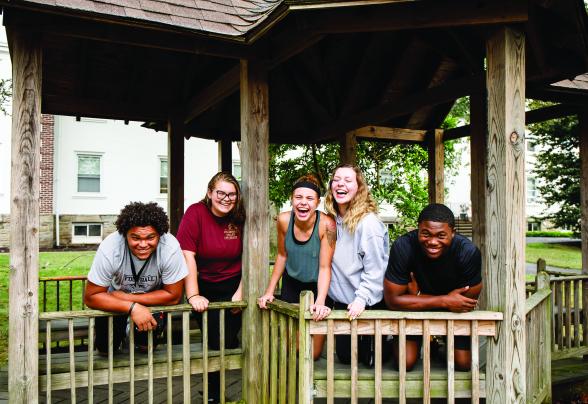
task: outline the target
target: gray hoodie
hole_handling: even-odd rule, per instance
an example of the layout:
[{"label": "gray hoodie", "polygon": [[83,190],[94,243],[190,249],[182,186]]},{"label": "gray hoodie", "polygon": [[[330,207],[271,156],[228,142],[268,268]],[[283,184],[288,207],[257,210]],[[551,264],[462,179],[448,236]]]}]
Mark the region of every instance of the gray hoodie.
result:
[{"label": "gray hoodie", "polygon": [[383,281],[388,262],[389,252],[389,239],[387,229],[380,219],[373,213],[369,213],[361,219],[356,229],[355,233],[351,234],[343,223],[343,218],[338,215],[336,219],[337,229],[337,238],[335,251],[332,262],[332,271],[330,287],[328,294],[336,302],[348,304],[357,299],[363,302],[367,306],[371,306],[381,301],[383,297]]}]

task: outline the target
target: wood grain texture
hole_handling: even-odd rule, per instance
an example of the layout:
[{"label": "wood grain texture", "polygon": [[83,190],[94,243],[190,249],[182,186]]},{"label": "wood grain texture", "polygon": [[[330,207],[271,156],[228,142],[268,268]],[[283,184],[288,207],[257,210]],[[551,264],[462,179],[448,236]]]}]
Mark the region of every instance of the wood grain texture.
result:
[{"label": "wood grain texture", "polygon": [[184,212],[184,125],[180,118],[173,116],[168,121],[168,213],[170,225],[170,233],[176,234]]},{"label": "wood grain texture", "polygon": [[340,160],[342,164],[356,164],[357,144],[357,140],[355,135],[353,131],[345,134],[341,136],[340,141]]},{"label": "wood grain texture", "polygon": [[515,403],[524,402],[526,398],[525,389],[525,277],[524,241],[525,227],[524,121],[525,111],[525,35],[513,28],[499,27],[487,41],[488,138],[487,153],[486,218],[486,241],[484,262],[488,277],[484,280],[488,298],[487,309],[504,312],[504,321],[499,325],[497,338],[489,339],[487,370],[487,402],[492,403]]},{"label": "wood grain texture", "polygon": [[436,129],[430,132],[427,137],[428,145],[428,183],[429,203],[444,203],[444,153],[443,130]]},{"label": "wood grain texture", "polygon": [[[588,276],[588,109],[584,109],[579,115],[580,133],[579,151],[580,153],[580,173],[581,179],[580,183],[581,195],[581,239],[582,261],[582,273]],[[583,337],[584,345],[588,346],[588,315],[586,314],[588,309],[588,282],[584,281],[582,289],[583,293],[582,304],[584,309],[583,324]]]},{"label": "wood grain texture", "polygon": [[263,292],[268,280],[267,262],[269,261],[269,199],[268,194],[269,172],[269,156],[268,152],[269,136],[269,99],[266,69],[257,63],[241,60],[240,65],[241,149],[242,173],[242,188],[245,208],[247,212],[247,219],[244,226],[243,248],[243,272],[242,276],[244,300],[248,303],[248,308],[243,313],[243,331],[242,342],[244,351],[243,382],[243,397],[246,402],[261,402],[263,398],[261,375],[256,369],[263,359],[262,346],[258,340],[262,322],[261,314],[256,301]]},{"label": "wood grain texture", "polygon": [[9,402],[38,402],[38,277],[40,172],[42,51],[39,38],[29,30],[10,30],[8,34],[12,59],[13,75],[11,167],[11,202],[9,300],[9,325],[8,380]]}]

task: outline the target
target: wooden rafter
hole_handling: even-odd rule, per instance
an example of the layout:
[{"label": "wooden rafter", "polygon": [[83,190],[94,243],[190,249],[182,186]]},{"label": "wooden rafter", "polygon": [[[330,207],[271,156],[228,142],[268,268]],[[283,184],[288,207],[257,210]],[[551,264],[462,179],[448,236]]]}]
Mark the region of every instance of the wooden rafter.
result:
[{"label": "wooden rafter", "polygon": [[402,128],[398,128],[375,126],[365,126],[351,132],[358,138],[377,140],[385,140],[407,142],[421,143],[425,141],[427,130],[419,130]]}]

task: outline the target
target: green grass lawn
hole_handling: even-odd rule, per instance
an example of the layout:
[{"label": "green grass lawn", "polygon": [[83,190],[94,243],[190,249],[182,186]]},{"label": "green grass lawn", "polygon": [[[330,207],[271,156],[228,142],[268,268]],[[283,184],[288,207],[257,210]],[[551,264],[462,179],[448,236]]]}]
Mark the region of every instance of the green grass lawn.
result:
[{"label": "green grass lawn", "polygon": [[[38,276],[43,277],[87,275],[95,254],[95,251],[75,251],[73,252],[41,252],[39,262],[40,271]],[[0,366],[6,363],[7,357],[8,325],[8,307],[9,259],[9,254],[0,253]],[[69,304],[69,282],[61,282],[60,289],[60,306],[63,311]],[[55,310],[56,294],[56,287],[53,285],[47,287],[47,299],[49,303],[47,310]],[[82,292],[80,283],[76,283],[71,294],[74,296],[74,309],[79,309],[81,305],[80,297]],[[43,296],[43,286],[39,285],[39,305]]]},{"label": "green grass lawn", "polygon": [[531,243],[526,245],[526,261],[532,263],[536,263],[539,258],[543,258],[546,262],[548,266],[561,267],[559,268],[581,269],[581,251],[580,247],[561,244],[539,243]]}]

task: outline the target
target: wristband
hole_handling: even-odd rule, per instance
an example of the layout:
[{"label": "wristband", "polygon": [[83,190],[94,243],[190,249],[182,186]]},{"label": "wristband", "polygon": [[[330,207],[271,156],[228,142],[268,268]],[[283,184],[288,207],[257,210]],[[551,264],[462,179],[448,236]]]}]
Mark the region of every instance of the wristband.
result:
[{"label": "wristband", "polygon": [[186,299],[187,303],[189,303],[189,300],[193,297],[200,295],[198,294],[194,294],[190,296]]},{"label": "wristband", "polygon": [[131,315],[133,309],[136,303],[137,302],[132,302],[132,303],[128,311],[128,315]]}]

